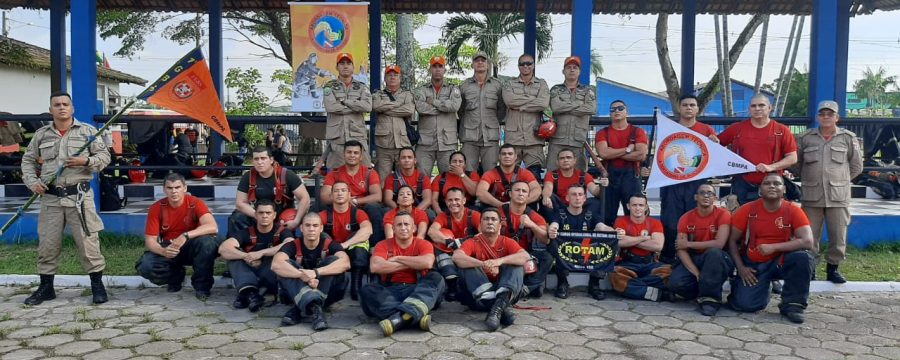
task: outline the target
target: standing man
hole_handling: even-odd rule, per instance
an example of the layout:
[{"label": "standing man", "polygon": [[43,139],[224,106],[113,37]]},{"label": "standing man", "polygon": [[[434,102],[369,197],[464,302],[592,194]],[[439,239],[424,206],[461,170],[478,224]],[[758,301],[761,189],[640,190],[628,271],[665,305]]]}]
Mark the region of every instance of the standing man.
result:
[{"label": "standing man", "polygon": [[484,207],[501,207],[505,203],[510,201],[511,184],[519,181],[528,184],[529,191],[526,202],[530,204],[540,199],[541,193],[541,187],[533,173],[518,166],[519,162],[513,145],[507,143],[500,147],[500,164],[491,169],[486,169],[476,188],[476,195],[478,199]]},{"label": "standing man", "polygon": [[229,218],[228,225],[229,234],[245,229],[252,225],[256,216],[255,203],[260,200],[266,200],[274,202],[277,215],[281,214],[285,209],[297,209],[296,217],[286,222],[286,226],[290,231],[297,228],[302,217],[309,209],[311,198],[301,178],[294,172],[278,164],[272,155],[272,149],[257,145],[252,151],[253,161],[253,168],[243,174],[238,184],[235,201],[235,210]]},{"label": "standing man", "polygon": [[385,179],[383,202],[388,208],[395,208],[398,206],[397,201],[397,193],[402,186],[408,186],[413,189],[414,201],[414,205],[419,209],[426,211],[431,207],[432,201],[431,178],[429,173],[425,173],[421,169],[416,167],[417,157],[417,152],[411,147],[402,148],[399,154],[399,166],[397,170],[390,173]]},{"label": "standing man", "polygon": [[802,207],[810,221],[814,242],[813,251],[816,256],[817,264],[821,257],[820,248],[824,223],[827,222],[829,244],[826,259],[826,280],[839,284],[847,282],[838,269],[839,263],[845,259],[847,232],[850,219],[849,208],[851,180],[862,172],[862,158],[855,133],[836,127],[839,120],[839,107],[836,101],[824,101],[819,104],[817,118],[819,127],[810,129],[803,133],[799,139],[798,163],[803,189],[801,200]]},{"label": "standing man", "polygon": [[[664,263],[674,264],[676,256],[675,244],[679,220],[684,214],[697,206],[696,196],[698,188],[705,183],[705,180],[695,180],[660,188],[661,204],[661,210],[660,219],[664,225],[665,235],[665,242],[660,258]],[[719,142],[714,129],[710,126],[696,120],[699,110],[697,98],[691,94],[680,97],[679,106],[679,124],[707,137],[714,142]]]},{"label": "standing man", "polygon": [[368,131],[365,124],[364,113],[372,111],[372,96],[366,84],[353,79],[354,68],[352,55],[348,53],[340,53],[337,57],[337,67],[339,78],[328,82],[324,86],[324,106],[327,113],[327,118],[325,138],[328,148],[324,151],[327,153],[326,166],[331,169],[341,166],[344,162],[341,156],[344,144],[351,140],[356,140],[362,144],[363,165],[368,166],[371,162],[368,146]]},{"label": "standing man", "polygon": [[462,273],[457,296],[461,303],[476,311],[488,311],[485,323],[489,331],[496,331],[501,325],[510,327],[515,321],[515,314],[511,308],[522,296],[524,269],[523,265],[530,260],[530,255],[514,240],[500,234],[502,225],[500,213],[496,208],[487,208],[481,213],[480,234],[464,242],[460,248],[454,251],[453,260]]},{"label": "standing man", "polygon": [[759,198],[759,185],[768,172],[776,172],[783,176],[783,170],[797,163],[797,142],[788,127],[769,118],[772,108],[769,99],[766,95],[759,94],[751,97],[750,110],[751,118],[731,125],[718,136],[723,146],[730,146],[731,150],[752,163],[756,164],[756,172],[739,175],[735,175],[732,179],[731,190],[737,197],[738,202],[742,205]]},{"label": "standing man", "polygon": [[325,233],[321,217],[315,213],[310,213],[303,217],[301,228],[301,237],[285,243],[275,255],[272,264],[272,271],[279,276],[279,282],[294,304],[282,319],[281,324],[287,326],[299,324],[302,314],[312,315],[312,329],[317,332],[328,328],[323,309],[342,299],[346,288],[344,273],[350,268],[350,261],[340,244],[335,242]]},{"label": "standing man", "polygon": [[135,266],[139,274],[157,285],[167,284],[167,292],[177,292],[181,290],[185,274],[185,266],[193,266],[193,272],[191,280],[197,298],[204,302],[210,295],[210,291],[214,283],[213,274],[214,261],[218,254],[217,225],[213,216],[203,200],[188,194],[184,177],[177,173],[171,173],[165,178],[164,185],[165,198],[156,202],[149,208],[145,231],[145,243],[147,250]]},{"label": "standing man", "polygon": [[671,300],[671,294],[667,291],[666,282],[672,271],[671,265],[662,263],[657,260],[657,254],[662,248],[664,240],[663,229],[661,222],[649,216],[649,208],[646,196],[641,194],[634,194],[628,200],[629,215],[619,217],[616,221],[614,226],[620,237],[619,243],[620,251],[614,271],[611,277],[612,286],[615,291],[627,298],[655,301]]},{"label": "standing man", "polygon": [[556,85],[550,89],[550,105],[554,119],[557,124],[557,132],[549,141],[547,170],[551,171],[557,169],[559,165],[552,161],[564,149],[571,150],[577,161],[576,168],[584,172],[587,168],[587,162],[582,145],[588,132],[590,119],[596,112],[596,88],[591,85],[585,85],[578,82],[581,71],[581,59],[577,55],[565,58],[563,72],[565,78],[564,83]]},{"label": "standing man", "polygon": [[370,267],[373,274],[379,275],[381,283],[369,283],[361,289],[361,306],[366,315],[380,319],[379,323],[384,335],[388,336],[412,324],[418,324],[419,329],[430,331],[431,311],[439,300],[445,288],[444,278],[436,271],[431,271],[435,257],[432,245],[425,240],[414,236],[413,216],[406,212],[401,212],[394,219],[395,236],[380,243],[373,249]]},{"label": "standing man", "polygon": [[617,216],[620,202],[626,217],[630,215],[628,203],[632,195],[641,192],[640,165],[647,157],[649,138],[644,130],[628,123],[627,118],[628,113],[626,104],[621,100],[615,100],[610,105],[611,125],[596,133],[595,146],[600,158],[606,160],[605,166],[609,173],[609,186],[605,191],[605,197],[604,222],[608,225],[612,225]]},{"label": "standing man", "polygon": [[458,148],[457,117],[462,101],[460,89],[456,85],[444,83],[444,79],[446,60],[443,56],[435,56],[430,59],[430,68],[431,82],[416,89],[415,102],[416,111],[420,114],[418,128],[420,135],[420,140],[416,148],[417,159],[419,170],[428,176],[432,175],[433,167],[436,163],[440,173],[449,171],[450,154]]},{"label": "standing man", "polygon": [[464,80],[460,87],[462,94],[462,104],[460,108],[460,139],[462,143],[462,151],[466,156],[467,170],[482,173],[497,165],[500,134],[500,119],[503,110],[500,79],[489,77],[489,58],[485,52],[479,51],[472,57],[473,77]]},{"label": "standing man", "polygon": [[731,215],[726,209],[716,206],[718,198],[713,187],[709,184],[702,184],[695,195],[697,207],[684,214],[679,221],[676,245],[677,253],[680,263],[675,267],[669,280],[669,289],[675,294],[685,299],[698,299],[700,313],[706,316],[715,316],[722,303],[722,286],[733,271],[733,264],[726,252],[725,248],[730,232]]},{"label": "standing man", "polygon": [[[46,300],[52,300],[56,298],[53,284],[61,252],[63,232],[68,225],[79,251],[79,259],[84,271],[88,273],[91,280],[92,302],[98,304],[108,302],[108,297],[101,278],[105,265],[105,260],[101,252],[98,233],[104,226],[95,208],[94,195],[89,183],[95,173],[106,167],[110,161],[110,154],[106,145],[102,140],[92,142],[90,146],[80,153],[75,153],[98,131],[93,126],[75,120],[71,96],[65,92],[53,92],[50,97],[50,112],[54,123],[42,127],[36,131],[22,159],[21,166],[24,184],[33,192],[42,195],[38,226],[39,245],[38,250],[38,272],[40,276],[40,286],[23,302],[27,305],[37,305]],[[63,170],[53,183],[48,182],[63,165]]]},{"label": "standing man", "polygon": [[396,65],[389,65],[385,70],[385,89],[373,92],[373,112],[377,113],[377,123],[375,129],[376,158],[375,165],[376,170],[381,177],[382,182],[391,172],[395,170],[401,149],[412,146],[408,137],[406,124],[415,115],[415,106],[413,94],[400,88],[401,76],[401,68]]},{"label": "standing man", "polygon": [[545,160],[544,151],[544,140],[535,135],[534,131],[540,122],[544,111],[550,104],[550,95],[548,86],[544,80],[535,76],[535,65],[534,56],[527,54],[523,54],[518,58],[519,76],[505,83],[502,92],[503,100],[507,106],[508,110],[505,120],[505,138],[504,143],[513,145],[516,150],[516,155],[535,176],[539,177],[543,170]]},{"label": "standing man", "polygon": [[732,217],[729,239],[729,252],[736,266],[738,276],[732,279],[728,302],[734,310],[742,312],[755,312],[766,308],[769,301],[770,283],[777,279],[783,279],[784,283],[779,312],[794,324],[805,322],[804,311],[808,303],[810,281],[814,270],[814,259],[811,252],[814,242],[808,219],[803,210],[783,198],[785,190],[783,177],[774,171],[763,178],[759,192],[761,198],[740,207]]}]

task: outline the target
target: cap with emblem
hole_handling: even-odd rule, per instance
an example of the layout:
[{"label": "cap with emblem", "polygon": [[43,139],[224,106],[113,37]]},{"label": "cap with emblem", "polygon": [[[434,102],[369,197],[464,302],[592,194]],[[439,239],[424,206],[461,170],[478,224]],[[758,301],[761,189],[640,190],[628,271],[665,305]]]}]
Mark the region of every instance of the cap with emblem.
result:
[{"label": "cap with emblem", "polygon": [[485,51],[477,51],[472,57],[472,59],[473,61],[480,57],[486,59],[484,60],[490,61],[490,59]]},{"label": "cap with emblem", "polygon": [[388,65],[385,69],[385,74],[392,72],[399,74],[401,73],[401,69],[399,65],[394,64],[392,65]]},{"label": "cap with emblem", "polygon": [[580,57],[576,56],[570,56],[566,58],[564,62],[564,66],[570,64],[570,63],[574,63],[578,66],[580,67],[581,65],[581,61]]},{"label": "cap with emblem", "polygon": [[446,64],[446,60],[444,56],[435,56],[430,59],[430,66],[434,66],[436,64],[441,64],[439,65],[445,66]]},{"label": "cap with emblem", "polygon": [[336,62],[339,63],[345,60],[350,61],[348,62],[353,63],[353,58],[351,54],[349,53],[340,53],[337,55]]},{"label": "cap with emblem", "polygon": [[827,101],[821,101],[818,106],[818,110],[816,111],[820,111],[824,109],[828,109],[834,111],[835,113],[839,112],[839,106],[836,101],[829,100],[825,100]]}]

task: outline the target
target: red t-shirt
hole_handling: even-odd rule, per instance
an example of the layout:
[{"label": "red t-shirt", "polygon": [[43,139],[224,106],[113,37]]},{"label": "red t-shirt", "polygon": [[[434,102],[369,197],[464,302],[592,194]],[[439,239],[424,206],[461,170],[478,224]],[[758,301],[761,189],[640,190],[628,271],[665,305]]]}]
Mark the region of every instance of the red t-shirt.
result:
[{"label": "red t-shirt", "polygon": [[[417,193],[420,193],[418,186],[419,177],[421,173],[417,168],[412,175],[408,176],[401,174],[403,181],[413,189],[414,195]],[[392,172],[385,180],[385,190],[393,190],[396,194],[396,190],[394,186],[394,180],[396,176],[397,172]],[[426,176],[422,175],[422,190],[431,188],[431,181],[430,176]],[[402,182],[398,182],[399,186],[402,186]]]},{"label": "red t-shirt", "polygon": [[[335,242],[342,243],[346,241],[355,234],[355,230],[351,231],[349,227],[352,219],[350,211],[354,209],[351,205],[349,210],[343,213],[333,210],[333,219],[332,233],[330,235]],[[356,224],[358,225],[370,220],[368,216],[363,210],[356,209]],[[327,222],[328,210],[324,210],[319,213],[324,225]]]},{"label": "red t-shirt", "polygon": [[[421,223],[425,223],[427,227],[429,222],[428,215],[424,210],[414,207],[411,213],[413,217],[416,227]],[[394,208],[387,213],[383,219],[383,224],[389,224],[393,225],[394,220],[399,211],[399,208]]]},{"label": "red t-shirt", "polygon": [[[465,209],[463,219],[458,221],[452,217],[449,212],[438,214],[435,218],[434,222],[440,225],[444,229],[450,229],[453,233],[454,238],[463,238],[469,236],[469,226],[471,225],[475,233],[478,233],[481,219],[481,214],[477,210]],[[453,251],[444,244],[435,244],[435,247],[440,250],[447,253],[451,253]],[[447,225],[449,221],[451,224]]]},{"label": "red t-shirt", "polygon": [[[387,260],[395,256],[418,256],[435,253],[430,243],[420,238],[413,238],[412,243],[405,249],[400,247],[394,237],[380,242],[376,245],[372,251],[372,256],[381,258]],[[382,281],[386,282],[412,284],[417,283],[417,273],[425,275],[428,270],[417,271],[410,269],[406,269],[387,275],[381,275]]]},{"label": "red t-shirt", "polygon": [[575,169],[571,177],[566,177],[563,175],[561,170],[555,170],[547,174],[544,179],[545,187],[547,183],[554,183],[554,175],[557,179],[553,190],[564,204],[568,207],[568,201],[566,198],[568,190],[572,185],[579,185],[581,174],[584,173],[584,185],[594,182],[593,176],[578,169]]},{"label": "red t-shirt", "polygon": [[[489,190],[490,193],[501,202],[509,202],[509,197],[505,187],[498,171],[496,167],[485,172],[480,179],[481,182],[485,182],[490,185]],[[530,184],[533,181],[537,181],[532,172],[524,168],[519,167],[516,177],[516,181],[522,181]],[[513,182],[513,172],[505,173],[503,175],[511,185]]]},{"label": "red t-shirt", "polygon": [[[718,230],[725,226],[729,226],[731,221],[731,214],[726,210],[716,206],[711,214],[702,217],[696,208],[684,214],[680,219],[678,223],[678,232],[687,234],[691,236],[691,241],[698,242],[710,241],[715,240]],[[702,253],[706,250],[691,250],[697,253]]]},{"label": "red t-shirt", "polygon": [[[446,172],[436,176],[431,182],[431,186],[432,196],[436,196],[436,194],[440,194],[440,199],[443,200],[450,189],[456,187],[463,190],[467,203],[471,204],[474,198],[475,197],[467,192],[461,177],[453,173]],[[480,177],[477,172],[473,171],[467,175],[476,185],[479,181]],[[447,179],[444,184],[443,191],[441,190],[440,183],[445,176]]]},{"label": "red t-shirt", "polygon": [[[493,246],[489,246],[487,240],[484,236],[479,234],[475,237],[464,242],[459,250],[471,257],[484,261],[503,257],[520,252],[522,248],[516,241],[506,236],[500,235]],[[498,275],[487,274],[490,281],[496,281]]]},{"label": "red t-shirt", "polygon": [[[640,224],[636,224],[631,220],[630,216],[619,216],[614,223],[614,228],[619,229],[619,228],[624,229],[627,236],[636,236],[651,235],[654,233],[664,233],[664,229],[662,223],[655,218],[647,217],[644,222]],[[634,246],[627,248],[622,248],[623,251],[629,251],[635,255],[640,256],[646,256],[652,254],[652,251],[651,251]]]},{"label": "red t-shirt", "polygon": [[376,171],[366,167],[360,166],[356,174],[350,175],[345,164],[328,173],[325,178],[324,185],[332,186],[338,181],[347,183],[349,186],[350,193],[353,198],[368,196],[369,192],[368,186],[375,184],[380,184],[380,178]]},{"label": "red t-shirt", "polygon": [[694,125],[688,128],[700,134],[708,137],[711,135],[716,135],[715,131],[711,126],[701,122],[697,121],[696,121]]},{"label": "red t-shirt", "polygon": [[[533,239],[533,235],[532,231],[525,229],[518,231],[522,226],[520,219],[521,214],[512,214],[512,216],[507,216],[506,206],[504,206],[499,209],[500,213],[501,229],[501,235],[506,236],[518,241],[521,248],[528,249]],[[530,211],[527,216],[534,222],[540,226],[546,227],[548,225],[544,218],[535,211]],[[514,236],[519,233],[519,236]]]},{"label": "red t-shirt", "polygon": [[[718,136],[720,140],[721,145],[726,146],[730,145],[733,151],[755,165],[760,163],[771,164],[783,159],[785,154],[798,151],[796,140],[788,127],[771,119],[768,125],[762,128],[755,128],[749,119],[730,126]],[[753,172],[742,175],[747,182],[758,186],[766,175],[761,172]]]},{"label": "red t-shirt", "polygon": [[[160,200],[151,205],[149,209],[145,229],[145,234],[152,236],[159,236],[162,231],[162,240],[171,240],[181,235],[185,232],[196,229],[199,225],[199,218],[210,212],[207,206],[202,200],[191,195],[185,195],[181,207],[175,208],[168,206],[163,207],[162,202],[168,203],[167,199]],[[167,229],[163,230],[160,225],[163,218],[161,211],[166,212]],[[191,214],[190,204],[193,204],[193,217]]]},{"label": "red t-shirt", "polygon": [[770,261],[780,256],[782,252],[776,252],[767,256],[760,253],[757,245],[782,243],[790,240],[795,229],[810,225],[808,218],[802,209],[793,203],[783,200],[781,208],[772,212],[765,209],[762,198],[741,206],[733,215],[731,225],[740,231],[746,231],[750,222],[750,235],[749,244],[745,243],[743,247],[746,255],[751,261],[759,263]]},{"label": "red t-shirt", "polygon": [[[634,143],[649,144],[649,140],[645,131],[641,128],[629,124],[626,128],[622,130],[615,129],[611,125],[597,132],[595,139],[595,143],[603,141],[607,143],[608,147],[616,149],[620,149],[628,147],[631,143],[631,136],[634,135]],[[633,167],[635,162],[628,161],[617,158],[609,161],[610,167],[620,168]]]}]

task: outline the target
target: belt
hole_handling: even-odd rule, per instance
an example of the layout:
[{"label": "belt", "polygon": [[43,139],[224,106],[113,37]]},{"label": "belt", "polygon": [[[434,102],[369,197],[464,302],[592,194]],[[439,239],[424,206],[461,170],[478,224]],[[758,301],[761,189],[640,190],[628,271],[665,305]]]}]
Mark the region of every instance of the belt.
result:
[{"label": "belt", "polygon": [[51,187],[45,192],[59,197],[66,197],[70,195],[77,195],[81,191],[87,191],[88,183],[85,182],[67,186],[59,186]]}]

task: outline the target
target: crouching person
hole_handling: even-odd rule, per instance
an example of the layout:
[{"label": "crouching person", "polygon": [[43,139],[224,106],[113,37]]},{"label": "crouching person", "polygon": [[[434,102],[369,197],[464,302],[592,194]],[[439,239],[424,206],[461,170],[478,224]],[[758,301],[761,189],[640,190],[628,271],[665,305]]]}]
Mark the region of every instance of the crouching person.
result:
[{"label": "crouching person", "polygon": [[135,266],[140,275],[157,285],[167,285],[168,292],[177,292],[181,290],[185,275],[185,266],[193,266],[193,271],[191,281],[196,297],[201,300],[207,300],[214,282],[213,275],[213,265],[217,255],[218,241],[215,236],[218,230],[215,220],[207,206],[201,199],[186,194],[187,188],[184,177],[176,172],[165,177],[164,186],[165,198],[154,203],[149,209],[145,232],[145,243],[147,250]]},{"label": "crouching person", "polygon": [[464,242],[460,248],[454,252],[453,259],[460,271],[462,279],[459,284],[458,300],[471,309],[479,311],[489,311],[485,321],[488,330],[495,331],[502,325],[507,326],[514,324],[515,318],[512,307],[523,295],[524,264],[530,260],[530,255],[513,239],[500,235],[501,222],[499,209],[487,208],[481,213],[480,234]]},{"label": "crouching person", "polygon": [[619,243],[620,251],[611,280],[613,289],[622,296],[634,299],[643,299],[653,301],[672,301],[672,296],[667,287],[666,283],[672,271],[671,265],[662,263],[657,260],[657,253],[662,249],[664,241],[664,230],[661,222],[649,216],[649,208],[646,196],[641,194],[635,194],[629,198],[627,206],[630,211],[629,215],[619,217],[614,224],[619,236]]},{"label": "crouching person", "polygon": [[367,315],[381,320],[379,324],[385,336],[389,336],[395,332],[416,323],[419,328],[426,331],[430,329],[430,311],[434,308],[445,288],[444,278],[437,271],[430,271],[435,259],[433,246],[425,240],[414,236],[413,216],[406,212],[401,212],[394,218],[394,237],[380,242],[373,250],[370,265],[371,272],[380,276],[380,283],[370,283],[363,286],[360,292],[362,310]]},{"label": "crouching person", "polygon": [[327,329],[328,325],[324,315],[324,309],[343,298],[346,288],[346,278],[344,274],[350,267],[349,257],[340,244],[332,240],[327,234],[323,233],[323,221],[317,213],[310,213],[303,217],[301,224],[301,236],[283,245],[272,261],[272,270],[278,277],[280,285],[292,299],[295,305],[282,318],[281,324],[288,326],[300,323],[302,315],[312,316],[312,329],[316,331]]},{"label": "crouching person", "polygon": [[250,312],[258,312],[265,302],[265,298],[260,292],[261,288],[265,288],[267,293],[274,293],[277,286],[276,277],[271,268],[273,257],[284,243],[294,240],[293,232],[284,227],[275,225],[276,211],[276,205],[272,200],[262,199],[255,204],[255,224],[243,230],[238,230],[229,236],[219,247],[219,253],[228,263],[234,285],[238,292],[237,296],[233,303],[233,307],[237,309],[248,308]]}]

